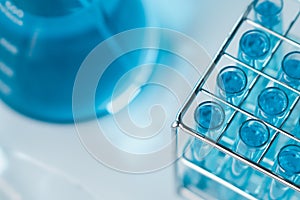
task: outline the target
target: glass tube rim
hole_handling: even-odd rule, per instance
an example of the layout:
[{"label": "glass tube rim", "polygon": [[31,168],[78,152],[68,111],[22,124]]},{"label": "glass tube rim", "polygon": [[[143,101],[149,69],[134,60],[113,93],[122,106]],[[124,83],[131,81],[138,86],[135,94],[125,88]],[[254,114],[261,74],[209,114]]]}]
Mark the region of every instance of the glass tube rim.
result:
[{"label": "glass tube rim", "polygon": [[[283,90],[278,87],[268,87],[264,89],[260,92],[260,93],[257,99],[259,108],[264,112],[269,115],[280,115],[282,114],[288,109],[289,101],[287,94]],[[278,113],[269,113],[264,110],[259,100],[261,98],[262,94],[263,94],[268,90],[276,90],[283,94],[286,99],[287,103],[285,108],[281,111]]]},{"label": "glass tube rim", "polygon": [[[230,66],[227,66],[221,69],[217,76],[217,84],[218,88],[222,90],[224,92],[228,94],[234,95],[232,94],[238,94],[242,92],[246,89],[248,82],[247,76],[245,72],[239,67],[232,65],[228,65]],[[233,69],[238,71],[242,73],[239,74],[243,74],[242,75],[245,79],[245,83],[241,89],[239,91],[235,92],[227,92],[220,82],[221,82],[220,78],[219,78],[221,74],[225,72],[225,70],[229,70],[227,69]]]},{"label": "glass tube rim", "polygon": [[[296,54],[298,54],[300,57],[300,51],[292,51],[285,55],[281,63],[281,67],[283,71],[288,77],[296,80],[300,80],[300,77],[298,78],[290,76],[291,75],[287,73],[285,67],[284,68],[285,64],[287,58],[288,60],[289,56]],[[300,60],[299,61],[300,63]]]},{"label": "glass tube rim", "polygon": [[[265,146],[268,142],[270,138],[270,131],[268,127],[262,120],[250,119],[245,121],[244,121],[240,127],[239,130],[239,136],[244,144],[245,144],[251,147],[252,148],[261,148]],[[241,135],[241,131],[245,124],[250,123],[248,122],[253,122],[251,121],[256,122],[257,122],[264,126],[265,130],[266,129],[268,136],[266,140],[267,141],[264,141],[261,145],[255,146],[250,145],[246,143]]]},{"label": "glass tube rim", "polygon": [[[280,159],[280,156],[284,151],[285,150],[292,147],[297,148],[298,151],[299,149],[299,155],[300,153],[300,146],[295,144],[291,144],[284,146],[280,149],[278,154],[277,156],[277,160],[279,167],[285,171],[286,171],[286,169],[282,167],[282,162],[281,164],[279,157]],[[300,173],[300,169],[299,167],[299,171],[293,172],[294,174],[298,174]]]},{"label": "glass tube rim", "polygon": [[[197,124],[198,125],[202,128],[208,130],[214,130],[219,128],[222,127],[223,124],[225,120],[225,112],[223,107],[218,103],[214,101],[208,100],[210,101],[205,101],[200,103],[195,110],[194,115],[194,119]],[[220,122],[217,126],[213,127],[206,127],[202,125],[197,121],[199,121],[197,117],[197,113],[200,107],[205,105],[205,104],[209,105],[213,105],[217,107],[218,107],[221,112],[221,117],[222,115]]]},{"label": "glass tube rim", "polygon": [[[277,13],[267,14],[262,14],[262,13],[257,11],[257,5],[259,5],[258,3],[262,0],[255,0],[254,4],[253,5],[255,12],[261,15],[261,16],[265,16],[268,17],[278,15],[282,11],[284,6],[284,2],[283,0],[279,0],[280,2],[280,8],[275,12]],[[273,1],[267,0],[271,2]]]},{"label": "glass tube rim", "polygon": [[[250,29],[252,30],[249,30],[243,33],[243,34],[240,39],[239,44],[240,47],[243,53],[247,55],[245,56],[251,57],[249,58],[256,60],[254,59],[259,59],[265,57],[269,52],[271,48],[271,45],[269,36],[264,32],[260,30],[254,29]],[[267,51],[266,51],[261,54],[257,56],[252,56],[247,54],[245,50],[244,45],[242,43],[243,39],[247,36],[251,34],[253,34],[254,33],[259,34],[259,36],[263,38],[267,44]]]}]

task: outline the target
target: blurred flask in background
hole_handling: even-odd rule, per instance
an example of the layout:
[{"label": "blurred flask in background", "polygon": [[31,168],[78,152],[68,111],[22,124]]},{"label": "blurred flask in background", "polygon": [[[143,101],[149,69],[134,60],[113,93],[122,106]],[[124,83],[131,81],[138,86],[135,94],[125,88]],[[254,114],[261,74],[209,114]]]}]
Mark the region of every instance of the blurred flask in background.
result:
[{"label": "blurred flask in background", "polygon": [[[17,0],[0,0],[0,96],[3,101],[16,110],[28,116],[41,120],[64,123],[73,121],[72,108],[72,94],[75,77],[82,63],[87,56],[99,43],[116,34],[129,29],[145,27],[151,23],[140,0],[123,1],[117,0],[106,1],[100,0],[46,0],[42,1],[34,0],[21,1]],[[100,80],[95,99],[95,110],[98,116],[108,113],[107,107],[113,95],[115,85],[120,78],[131,69],[140,65],[145,62],[155,62],[156,54],[148,50],[138,50],[119,57],[109,66]],[[104,59],[109,55],[122,52],[122,46],[116,43],[107,46],[107,55],[98,55]],[[137,75],[139,82],[147,80],[151,74],[151,70]],[[127,80],[124,88],[129,87],[134,80]],[[142,36],[133,42],[142,42],[146,36]],[[81,119],[88,119],[90,113],[85,113]],[[113,96],[122,96],[122,90]],[[86,104],[83,100],[82,106],[83,110]]]}]

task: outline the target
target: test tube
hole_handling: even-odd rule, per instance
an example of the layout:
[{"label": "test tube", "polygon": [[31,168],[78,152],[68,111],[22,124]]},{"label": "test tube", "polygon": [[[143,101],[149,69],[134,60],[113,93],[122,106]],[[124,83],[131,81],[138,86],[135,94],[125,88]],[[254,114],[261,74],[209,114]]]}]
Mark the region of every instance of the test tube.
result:
[{"label": "test tube", "polygon": [[[225,114],[224,110],[221,105],[215,102],[211,101],[207,101],[200,104],[197,108],[194,113],[194,117],[197,124],[196,130],[205,136],[206,136],[212,139],[216,139],[219,135],[223,126],[225,119]],[[211,145],[204,143],[196,138],[191,146],[192,154],[193,158],[196,163],[201,163],[211,169],[215,169],[216,165],[207,166],[207,163],[210,163],[207,155],[215,155],[216,152]]]},{"label": "test tube", "polygon": [[197,124],[197,129],[201,131],[202,133],[206,133],[210,130],[214,130],[220,128],[224,122],[225,116],[224,110],[221,105],[215,102],[211,101],[207,101],[200,104],[195,111],[194,116],[195,120]]},{"label": "test tube", "polygon": [[183,172],[182,183],[185,187],[189,187],[192,186],[197,187],[201,186],[203,182],[204,176],[201,176],[201,174],[190,168],[188,168]]},{"label": "test tube", "polygon": [[269,28],[271,28],[279,24],[281,20],[281,13],[283,6],[283,0],[256,0],[254,3],[254,9],[257,21],[263,25]]},{"label": "test tube", "polygon": [[283,117],[284,117],[288,107],[289,101],[287,95],[282,89],[275,87],[270,87],[265,89],[259,94],[258,99],[258,103],[257,116],[266,121],[274,125],[278,125],[278,124]]},{"label": "test tube", "polygon": [[291,86],[295,88],[298,88],[300,84],[300,52],[298,51],[294,51],[285,55],[284,60],[283,58],[281,66],[282,68],[282,75],[280,79],[284,82]]},{"label": "test tube", "polygon": [[261,69],[263,65],[262,61],[263,62],[269,52],[271,48],[270,40],[267,34],[259,30],[249,30],[243,34],[240,40],[239,47],[240,45],[240,53],[239,55],[240,59],[253,67],[257,69]]},{"label": "test tube", "polygon": [[193,162],[199,166],[204,166],[205,162],[204,163],[204,158],[206,157],[210,150],[211,150],[209,146],[204,144],[202,141],[196,138],[195,137],[191,145],[192,159]]},{"label": "test tube", "polygon": [[227,66],[220,71],[217,77],[217,85],[219,89],[218,91],[221,96],[229,102],[236,105],[240,102],[241,98],[245,91],[247,84],[247,77],[244,71],[241,69],[237,67],[233,66]]},{"label": "test tube", "polygon": [[[257,160],[260,154],[260,153],[266,145],[270,137],[270,133],[268,127],[262,122],[258,120],[252,119],[246,121],[240,126],[239,133],[239,138],[236,143],[236,152],[253,161]],[[245,181],[246,175],[244,178],[244,174],[248,171],[249,166],[235,159],[233,159],[232,166],[232,172],[235,177],[239,177],[241,179],[241,183]]]},{"label": "test tube", "polygon": [[[287,145],[280,150],[277,156],[277,161],[274,166],[274,169],[277,174],[283,178],[293,182],[298,175],[299,175],[300,171],[300,146],[296,145]],[[287,195],[289,187],[286,186],[274,180],[272,180],[270,187],[269,194],[269,198],[272,199],[283,199]]]}]

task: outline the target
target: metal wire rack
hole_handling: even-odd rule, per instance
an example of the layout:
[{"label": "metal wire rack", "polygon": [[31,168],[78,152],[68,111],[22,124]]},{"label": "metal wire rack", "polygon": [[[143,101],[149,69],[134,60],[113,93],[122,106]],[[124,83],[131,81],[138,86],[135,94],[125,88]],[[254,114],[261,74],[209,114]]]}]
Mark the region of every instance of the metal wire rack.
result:
[{"label": "metal wire rack", "polygon": [[[176,172],[179,180],[179,191],[183,194],[191,199],[220,199],[222,196],[221,192],[216,192],[217,188],[225,187],[225,191],[246,199],[266,199],[266,190],[257,188],[265,186],[266,188],[271,181],[275,181],[294,191],[288,198],[295,199],[300,198],[300,187],[298,179],[290,180],[275,172],[273,166],[280,147],[290,144],[300,144],[300,133],[296,133],[300,128],[294,122],[299,119],[300,107],[300,84],[298,88],[281,80],[281,76],[280,65],[284,56],[293,51],[300,51],[300,2],[296,0],[288,0],[283,3],[284,7],[281,11],[279,25],[274,26],[269,26],[261,22],[258,18],[254,8],[257,2],[251,3],[236,24],[209,67],[197,84],[185,104],[179,112],[173,127],[177,135],[177,154],[181,156],[178,163]],[[239,118],[261,120],[271,131],[271,135],[268,142],[261,151],[257,158],[253,160],[235,150],[236,136],[233,130],[242,123]],[[216,74],[227,65],[237,66],[248,72],[248,78],[247,88],[242,97],[238,102],[231,102],[221,97],[216,91]],[[257,107],[255,101],[258,92],[271,85],[282,88],[288,95],[288,109],[278,122],[274,123],[264,119],[256,113]],[[194,116],[194,112],[198,105],[206,100],[214,101],[225,107],[226,115],[224,126],[213,133],[213,135],[201,132],[197,127]],[[239,43],[241,36],[250,30],[258,30],[266,34],[270,40],[270,49],[268,55],[259,60],[248,62],[241,58],[239,52],[240,52]],[[226,167],[232,160],[236,160],[251,168],[253,176],[260,177],[253,180],[264,182],[256,185],[254,190],[248,184],[241,186],[236,183],[238,178],[228,178],[226,174]],[[191,155],[191,147],[194,140],[202,141],[206,149],[215,149],[219,152],[212,158],[207,157],[203,160],[212,159],[217,163],[217,170],[210,169],[201,162],[195,162]],[[187,185],[185,182],[185,174],[190,171],[193,171],[192,179]],[[206,181],[199,181],[200,177],[205,177]]]}]

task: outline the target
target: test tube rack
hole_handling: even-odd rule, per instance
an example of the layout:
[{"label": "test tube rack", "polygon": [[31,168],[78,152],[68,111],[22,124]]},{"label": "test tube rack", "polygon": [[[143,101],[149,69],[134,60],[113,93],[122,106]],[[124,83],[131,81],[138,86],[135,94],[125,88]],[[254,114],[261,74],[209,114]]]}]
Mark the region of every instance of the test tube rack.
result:
[{"label": "test tube rack", "polygon": [[[300,127],[299,123],[300,115],[300,86],[296,87],[282,81],[280,77],[282,73],[281,64],[284,56],[293,51],[300,51],[300,0],[284,0],[280,15],[280,23],[276,27],[268,26],[260,21],[255,10],[256,1],[252,2],[237,22],[207,70],[197,83],[186,102],[180,110],[173,125],[173,129],[177,136],[177,155],[179,159],[176,166],[176,174],[179,193],[189,199],[270,199],[270,185],[274,182],[286,191],[282,199],[300,199],[300,192],[299,175],[292,181],[283,177],[274,170],[276,163],[276,158],[281,148],[289,144],[300,145]],[[237,152],[235,147],[239,126],[247,119],[261,120],[270,130],[270,139],[256,160],[252,160]],[[216,94],[216,78],[219,71],[227,66],[236,66],[244,70],[248,76],[247,89],[238,103],[232,103]],[[257,116],[257,97],[260,91],[269,86],[275,86],[283,89],[288,95],[288,108],[284,115],[278,123],[270,122]],[[264,58],[251,63],[240,58],[240,40],[243,34],[250,30],[258,30],[267,34],[270,40],[270,51]],[[209,134],[201,132],[197,127],[197,123],[195,119],[195,111],[199,105],[206,101],[216,102],[224,108],[226,117],[224,122],[224,126]],[[246,183],[242,183],[238,177],[232,177],[229,172],[233,159],[247,166],[250,171],[246,178]],[[196,141],[202,144],[203,161],[197,161],[192,155],[195,150],[192,144]],[[214,169],[210,168],[206,163],[214,163]],[[210,155],[213,150],[217,152]]]}]

